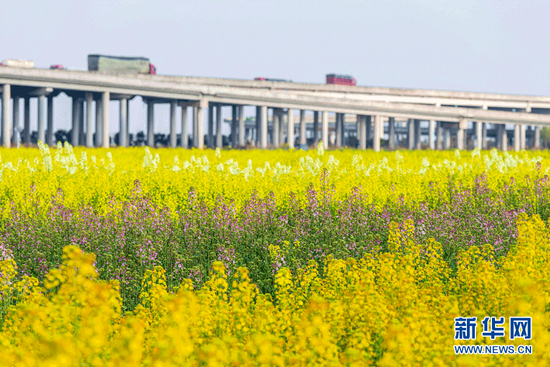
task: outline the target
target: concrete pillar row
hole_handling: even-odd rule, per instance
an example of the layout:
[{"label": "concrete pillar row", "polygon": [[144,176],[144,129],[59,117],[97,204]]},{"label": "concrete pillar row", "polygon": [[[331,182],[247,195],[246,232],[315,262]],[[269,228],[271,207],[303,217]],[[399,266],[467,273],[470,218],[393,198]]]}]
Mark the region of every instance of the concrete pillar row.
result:
[{"label": "concrete pillar row", "polygon": [[[41,94],[38,98],[38,140],[44,143],[45,143],[45,118],[46,100],[46,96]],[[4,132],[5,134],[5,129]],[[4,144],[5,146],[5,141]]]},{"label": "concrete pillar row", "polygon": [[303,145],[307,143],[306,132],[305,112],[304,110],[300,110],[300,144],[302,144]]},{"label": "concrete pillar row", "polygon": [[119,102],[120,103],[119,114],[119,145],[123,147],[127,147],[128,145],[128,101],[126,98],[122,98]]},{"label": "concrete pillar row", "polygon": [[322,111],[322,140],[324,149],[328,149],[329,139],[329,134],[328,115],[328,111]]},{"label": "concrete pillar row", "polygon": [[152,101],[148,101],[147,104],[147,145],[150,147],[154,147],[154,104]]},{"label": "concrete pillar row", "polygon": [[357,148],[360,149],[360,143],[361,131],[362,119],[362,115],[356,115],[356,134]]},{"label": "concrete pillar row", "polygon": [[288,129],[288,134],[287,132],[288,140],[288,144],[290,149],[294,148],[294,129],[294,110],[291,108],[289,108],[288,111],[287,123]]}]

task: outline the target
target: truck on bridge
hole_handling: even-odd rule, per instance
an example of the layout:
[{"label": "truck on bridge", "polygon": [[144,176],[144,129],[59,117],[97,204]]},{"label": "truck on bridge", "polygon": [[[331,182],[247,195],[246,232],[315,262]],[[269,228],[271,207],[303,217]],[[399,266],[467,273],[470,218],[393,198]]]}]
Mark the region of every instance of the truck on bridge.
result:
[{"label": "truck on bridge", "polygon": [[254,80],[264,81],[281,82],[292,82],[292,80],[281,79],[271,78],[260,77],[256,77]]},{"label": "truck on bridge", "polygon": [[0,62],[0,66],[14,67],[19,68],[30,68],[30,69],[34,68],[34,62],[29,60],[21,60],[9,59],[5,59],[1,64]]},{"label": "truck on bridge", "polygon": [[140,57],[124,57],[93,54],[88,56],[88,71],[95,71],[100,73],[109,74],[145,74],[156,75],[156,67],[150,62],[148,58]]},{"label": "truck on bridge", "polygon": [[326,74],[326,84],[333,84],[356,86],[356,81],[354,77],[349,75],[330,74]]}]

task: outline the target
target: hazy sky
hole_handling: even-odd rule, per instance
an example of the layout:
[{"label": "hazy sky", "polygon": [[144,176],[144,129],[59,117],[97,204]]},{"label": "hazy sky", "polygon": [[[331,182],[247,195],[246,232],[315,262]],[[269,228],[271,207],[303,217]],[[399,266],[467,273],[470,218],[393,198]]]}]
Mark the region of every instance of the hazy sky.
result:
[{"label": "hazy sky", "polygon": [[[331,1],[275,0],[224,0],[164,1],[114,0],[92,1],[0,0],[0,59],[12,58],[33,60],[38,68],[60,63],[69,68],[87,69],[87,54],[96,53],[126,56],[144,56],[150,58],[160,74],[251,79],[257,76],[290,79],[303,82],[324,83],[325,73],[353,74],[359,85],[543,95],[550,95],[550,1],[472,0]],[[56,98],[55,127],[70,127],[70,100],[64,96]],[[145,106],[139,97],[131,102],[131,132],[145,125]],[[156,131],[168,132],[168,105],[155,107]],[[111,133],[118,130],[118,103],[110,103]],[[35,125],[37,107],[33,104],[32,118]]]}]

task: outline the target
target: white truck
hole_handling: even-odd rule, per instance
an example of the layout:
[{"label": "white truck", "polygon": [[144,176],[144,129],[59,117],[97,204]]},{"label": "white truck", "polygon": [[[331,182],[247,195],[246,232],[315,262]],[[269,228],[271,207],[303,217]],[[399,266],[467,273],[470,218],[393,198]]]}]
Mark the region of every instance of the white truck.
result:
[{"label": "white truck", "polygon": [[34,62],[29,60],[21,60],[9,59],[5,59],[0,65],[3,66],[19,68],[30,68],[30,69],[34,68]]}]

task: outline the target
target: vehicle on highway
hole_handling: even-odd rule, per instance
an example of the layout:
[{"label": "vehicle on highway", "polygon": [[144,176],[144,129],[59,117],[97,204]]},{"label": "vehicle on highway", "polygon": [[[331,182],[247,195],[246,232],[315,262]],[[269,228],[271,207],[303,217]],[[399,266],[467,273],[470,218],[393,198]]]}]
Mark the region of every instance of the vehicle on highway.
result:
[{"label": "vehicle on highway", "polygon": [[332,74],[327,74],[326,77],[326,84],[330,84],[345,85],[354,86],[356,85],[356,81],[354,77],[350,75]]},{"label": "vehicle on highway", "polygon": [[29,60],[20,60],[10,59],[6,59],[2,61],[2,66],[12,67],[19,68],[34,68],[34,62]]},{"label": "vehicle on highway", "polygon": [[106,74],[145,74],[156,75],[156,67],[150,62],[148,58],[140,57],[129,57],[111,56],[94,54],[92,55],[88,55],[88,70]]},{"label": "vehicle on highway", "polygon": [[269,78],[261,77],[257,77],[253,80],[265,81],[280,82],[292,82],[292,80],[281,79]]},{"label": "vehicle on highway", "polygon": [[52,65],[51,64],[50,69],[58,69],[62,70],[64,69],[63,65],[59,64],[55,64],[57,65]]}]

